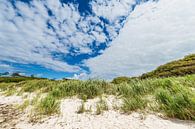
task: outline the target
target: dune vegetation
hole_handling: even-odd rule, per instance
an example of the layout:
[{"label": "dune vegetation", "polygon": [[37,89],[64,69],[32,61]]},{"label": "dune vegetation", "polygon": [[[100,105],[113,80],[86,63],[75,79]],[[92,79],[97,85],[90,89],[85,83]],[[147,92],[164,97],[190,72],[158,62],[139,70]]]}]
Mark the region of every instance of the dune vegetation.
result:
[{"label": "dune vegetation", "polygon": [[[74,80],[60,80],[56,81],[52,80],[42,79],[24,80],[19,82],[14,82],[8,81],[4,78],[5,80],[0,83],[1,92],[5,95],[9,96],[14,94],[17,95],[21,95],[27,93],[33,93],[37,95],[31,100],[27,100],[22,104],[19,107],[23,109],[23,110],[29,106],[33,106],[33,111],[39,116],[43,116],[52,115],[60,113],[59,109],[61,100],[70,97],[76,96],[83,100],[82,104],[77,113],[82,113],[87,111],[85,108],[85,102],[90,99],[107,95],[113,95],[118,97],[123,101],[122,105],[116,109],[122,113],[126,113],[128,114],[134,111],[152,112],[157,113],[161,113],[168,117],[181,119],[188,120],[195,120],[195,75],[187,75],[182,77],[153,78],[145,79],[131,79],[130,81],[117,84],[100,80],[88,80],[84,81]],[[107,110],[107,106],[106,102],[102,99],[97,105],[97,110],[96,115],[101,114],[105,110]]]},{"label": "dune vegetation", "polygon": [[160,66],[156,69],[150,72],[143,74],[140,78],[144,79],[147,78],[162,77],[160,78],[164,77],[179,76],[184,76],[188,74],[195,74],[195,54],[190,54],[192,55],[185,56],[183,59],[172,61],[166,64]]}]

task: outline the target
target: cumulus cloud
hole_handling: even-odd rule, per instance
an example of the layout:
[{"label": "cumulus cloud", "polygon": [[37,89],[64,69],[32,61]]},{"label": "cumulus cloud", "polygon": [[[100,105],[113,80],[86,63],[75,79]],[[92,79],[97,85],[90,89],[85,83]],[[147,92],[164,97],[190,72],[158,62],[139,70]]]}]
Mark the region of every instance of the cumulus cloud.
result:
[{"label": "cumulus cloud", "polygon": [[134,0],[121,0],[123,1],[115,0],[106,1],[104,0],[96,0],[92,2],[92,7],[94,11],[97,16],[101,16],[109,20],[110,20],[110,22],[117,20],[118,20],[118,17],[123,16],[126,14],[126,15],[130,12],[127,10],[132,10],[132,6],[129,5],[135,5],[136,3],[136,1]]},{"label": "cumulus cloud", "polygon": [[103,54],[99,56],[85,61],[85,63],[89,68],[91,72],[90,77],[95,77],[111,79],[111,78],[124,75],[129,76],[135,76],[151,70],[160,65],[174,59],[180,58],[187,54],[194,53],[195,51],[195,0],[180,0],[182,1],[174,0],[159,0],[159,2],[153,2],[151,1],[137,6],[133,12],[128,18],[123,28],[120,32],[118,36],[111,44],[110,48],[106,49]]},{"label": "cumulus cloud", "polygon": [[[48,18],[47,11],[41,3],[37,4],[36,1],[32,1],[35,8],[30,7],[26,4],[22,2],[17,2],[16,4],[17,10],[9,2],[5,1],[0,3],[0,9],[1,10],[0,17],[0,39],[1,39],[0,43],[0,47],[1,51],[0,54],[1,60],[19,63],[26,63],[39,64],[51,69],[62,71],[62,70],[67,71],[74,71],[80,69],[74,66],[70,66],[64,62],[53,59],[49,52],[54,51],[61,51],[60,48],[58,40],[54,36],[50,29],[47,29],[45,24]],[[37,10],[41,7],[41,11]],[[40,5],[37,7],[34,5]],[[51,44],[54,42],[56,44]],[[64,52],[67,50],[63,50]]]},{"label": "cumulus cloud", "polygon": [[52,53],[62,53],[65,58],[67,54],[73,54],[69,52],[73,49],[76,51],[76,54],[91,54],[94,52],[91,48],[94,44],[94,42],[96,47],[102,43],[109,44],[109,41],[116,37],[118,32],[122,26],[121,17],[127,17],[130,11],[132,11],[131,6],[135,4],[135,0],[123,0],[93,1],[89,3],[92,9],[92,14],[87,16],[81,15],[78,9],[78,5],[71,3],[68,4],[62,3],[58,0],[54,1],[50,0],[44,1],[38,1],[34,0],[27,3],[20,1],[15,1],[12,3],[9,1],[0,1],[0,6],[0,60],[3,61],[13,62],[27,64],[36,64],[44,66],[44,67],[59,71],[73,72],[77,72],[82,69],[78,66],[70,65],[62,59],[56,58]]}]

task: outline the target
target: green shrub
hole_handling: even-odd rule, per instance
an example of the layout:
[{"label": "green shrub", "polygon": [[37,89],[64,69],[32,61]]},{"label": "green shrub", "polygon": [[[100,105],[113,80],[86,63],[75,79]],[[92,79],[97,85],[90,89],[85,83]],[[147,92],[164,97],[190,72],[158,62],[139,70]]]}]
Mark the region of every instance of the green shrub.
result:
[{"label": "green shrub", "polygon": [[130,79],[129,77],[117,77],[116,79],[115,77],[112,81],[112,83],[117,84],[123,83],[127,82],[128,83]]}]

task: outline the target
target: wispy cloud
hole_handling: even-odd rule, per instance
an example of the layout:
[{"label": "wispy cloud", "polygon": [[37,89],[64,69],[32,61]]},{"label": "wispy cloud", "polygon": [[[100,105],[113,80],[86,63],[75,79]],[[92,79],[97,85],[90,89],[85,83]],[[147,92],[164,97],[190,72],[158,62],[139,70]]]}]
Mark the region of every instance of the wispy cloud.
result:
[{"label": "wispy cloud", "polygon": [[11,66],[6,64],[0,63],[0,72],[11,72],[15,69]]},{"label": "wispy cloud", "polygon": [[91,72],[90,77],[97,77],[110,79],[114,77],[124,75],[129,76],[133,76],[138,75],[144,72],[149,71],[162,64],[174,59],[180,58],[186,54],[195,53],[195,2],[194,0],[184,0],[180,1],[176,0],[161,0],[157,3],[150,1],[152,2],[145,3],[139,6],[137,6],[133,13],[129,17],[124,27],[120,32],[119,36],[111,43],[111,47],[104,51],[102,55],[86,61],[85,64],[89,67]]}]

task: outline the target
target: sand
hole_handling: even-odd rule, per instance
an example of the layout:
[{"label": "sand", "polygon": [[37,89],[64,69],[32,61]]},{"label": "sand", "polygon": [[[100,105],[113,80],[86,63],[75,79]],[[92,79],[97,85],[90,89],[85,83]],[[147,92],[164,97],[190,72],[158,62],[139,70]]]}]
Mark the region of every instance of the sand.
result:
[{"label": "sand", "polygon": [[[112,104],[120,104],[120,101],[117,101],[114,96],[110,96],[105,100],[107,101],[109,110],[104,112],[99,115],[95,115],[96,108],[96,104],[99,100],[99,98],[88,100],[85,104],[86,109],[90,109],[90,112],[86,112],[81,114],[76,113],[81,105],[81,100],[75,97],[67,99],[62,100],[60,106],[61,114],[45,118],[41,122],[35,123],[29,122],[28,113],[27,111],[22,113],[16,111],[16,117],[12,118],[8,121],[1,122],[5,119],[2,119],[7,115],[0,113],[0,128],[8,129],[13,127],[19,129],[195,129],[195,122],[191,121],[184,121],[176,119],[168,119],[162,118],[154,114],[145,114],[134,112],[129,115],[121,113],[113,108]],[[6,97],[0,94],[0,105],[2,105],[2,109],[6,104],[8,109],[3,109],[8,111],[12,111],[15,104],[22,104],[23,98],[18,96],[12,96]]]}]

